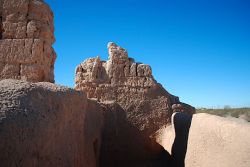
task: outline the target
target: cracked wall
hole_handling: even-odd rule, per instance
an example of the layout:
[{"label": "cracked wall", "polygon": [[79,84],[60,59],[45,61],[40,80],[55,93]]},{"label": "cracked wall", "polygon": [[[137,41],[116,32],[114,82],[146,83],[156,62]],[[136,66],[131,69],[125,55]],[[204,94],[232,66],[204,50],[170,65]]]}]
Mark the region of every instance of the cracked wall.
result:
[{"label": "cracked wall", "polygon": [[40,81],[54,82],[54,64],[56,57],[56,55],[52,46],[55,40],[54,37],[54,31],[53,14],[49,6],[41,0],[0,0],[0,70],[0,79],[6,79],[8,78],[24,80],[34,82],[42,82]]},{"label": "cracked wall", "polygon": [[106,61],[102,61],[99,56],[95,58],[89,58],[77,66],[75,76],[75,89],[85,92],[89,98],[93,98],[103,103],[117,102],[125,111],[128,119],[130,123],[145,134],[147,136],[153,136],[155,132],[165,125],[170,123],[170,119],[173,112],[171,106],[174,104],[178,104],[185,109],[185,111],[191,114],[195,113],[195,109],[191,106],[180,102],[179,98],[171,94],[159,83],[155,80],[152,74],[152,70],[150,66],[145,64],[135,62],[134,59],[129,57],[126,50],[112,42],[111,41],[108,46],[109,59]]}]

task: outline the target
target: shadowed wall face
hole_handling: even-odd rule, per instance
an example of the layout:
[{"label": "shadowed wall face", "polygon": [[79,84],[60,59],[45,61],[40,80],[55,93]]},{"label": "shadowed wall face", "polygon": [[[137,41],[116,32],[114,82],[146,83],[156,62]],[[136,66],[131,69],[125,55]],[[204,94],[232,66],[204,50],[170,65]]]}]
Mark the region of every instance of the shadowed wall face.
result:
[{"label": "shadowed wall face", "polygon": [[172,166],[175,167],[184,167],[185,165],[185,163],[184,163],[187,150],[187,145],[188,141],[189,131],[191,125],[192,119],[192,115],[189,114],[184,112],[176,112],[178,113],[174,113],[172,117],[173,117],[173,122],[175,133],[175,139],[172,148],[171,152],[172,158]]},{"label": "shadowed wall face", "polygon": [[170,167],[170,154],[160,145],[153,140],[146,136],[126,119],[126,112],[118,104],[114,103],[108,104],[103,104],[104,118],[104,127],[103,131],[100,158],[100,167]]}]

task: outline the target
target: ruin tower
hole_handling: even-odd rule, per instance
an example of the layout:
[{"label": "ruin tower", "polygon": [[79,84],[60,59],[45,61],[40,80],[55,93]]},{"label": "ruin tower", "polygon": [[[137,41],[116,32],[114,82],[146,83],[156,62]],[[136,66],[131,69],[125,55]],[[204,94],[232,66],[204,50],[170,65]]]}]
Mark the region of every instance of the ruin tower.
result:
[{"label": "ruin tower", "polygon": [[55,40],[54,37],[54,31],[53,14],[49,6],[41,0],[0,0],[0,79],[5,79],[9,78],[35,82],[47,81],[48,82],[54,82],[54,64],[56,57],[56,55],[52,46]]}]

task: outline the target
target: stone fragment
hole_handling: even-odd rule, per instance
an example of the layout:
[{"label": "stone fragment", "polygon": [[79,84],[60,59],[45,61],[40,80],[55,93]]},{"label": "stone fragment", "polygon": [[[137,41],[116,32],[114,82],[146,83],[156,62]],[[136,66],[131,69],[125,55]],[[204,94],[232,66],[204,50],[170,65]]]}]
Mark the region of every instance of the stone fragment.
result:
[{"label": "stone fragment", "polygon": [[152,73],[151,68],[149,65],[141,64],[140,63],[137,67],[137,75],[140,77],[151,77]]}]

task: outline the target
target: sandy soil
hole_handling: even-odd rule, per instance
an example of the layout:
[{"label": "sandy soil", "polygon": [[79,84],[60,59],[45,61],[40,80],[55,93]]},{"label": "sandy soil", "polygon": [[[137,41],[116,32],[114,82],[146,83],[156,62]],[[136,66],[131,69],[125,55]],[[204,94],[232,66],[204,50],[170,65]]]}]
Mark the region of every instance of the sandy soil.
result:
[{"label": "sandy soil", "polygon": [[[250,123],[237,119],[230,118],[230,119],[212,115],[201,113],[203,114],[194,114],[189,134],[188,145],[185,163],[187,167],[250,167]],[[160,130],[157,138],[159,143],[164,146],[164,148],[170,152],[175,135],[172,126],[168,126]]]}]

